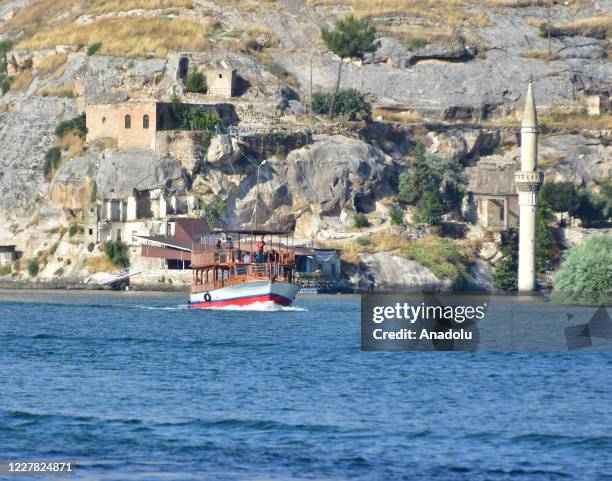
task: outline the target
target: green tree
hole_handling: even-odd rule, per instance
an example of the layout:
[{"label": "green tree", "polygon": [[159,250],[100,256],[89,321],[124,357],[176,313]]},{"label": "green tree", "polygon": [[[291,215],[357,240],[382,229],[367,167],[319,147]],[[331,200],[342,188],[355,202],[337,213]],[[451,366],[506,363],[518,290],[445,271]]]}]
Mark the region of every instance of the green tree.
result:
[{"label": "green tree", "polygon": [[506,256],[496,264],[493,274],[493,281],[496,288],[505,291],[516,291],[518,288],[518,260],[516,254],[506,250]]},{"label": "green tree", "polygon": [[559,303],[580,304],[587,305],[608,304],[612,303],[612,237],[600,235],[591,237],[582,244],[569,250],[561,267],[554,279],[553,301]]},{"label": "green tree", "polygon": [[578,203],[573,213],[577,217],[586,225],[597,223],[606,220],[606,213],[607,207],[605,199],[603,197],[596,193],[587,189],[581,189],[578,193]]},{"label": "green tree", "polygon": [[350,15],[345,18],[337,21],[333,30],[321,29],[321,36],[328,49],[340,57],[336,83],[331,100],[328,115],[330,120],[333,116],[337,93],[339,89],[341,78],[343,62],[343,58],[363,58],[364,54],[374,50],[375,29],[369,26],[367,21],[357,20],[354,16]]},{"label": "green tree", "polygon": [[183,110],[182,127],[187,130],[208,131],[212,131],[221,125],[221,120],[216,110],[207,111],[197,107],[192,107]]},{"label": "green tree", "polygon": [[83,113],[78,116],[71,119],[60,122],[55,129],[55,133],[58,138],[63,138],[66,134],[70,132],[74,132],[83,139],[85,138],[87,133],[86,120],[86,115],[87,114]]},{"label": "green tree", "polygon": [[[333,112],[335,116],[342,115],[346,116],[349,120],[368,119],[371,117],[371,105],[360,92],[355,89],[340,90],[337,94],[337,98]],[[313,95],[313,112],[320,114],[325,114],[329,112],[331,101],[331,95],[323,92],[315,92]]]},{"label": "green tree", "polygon": [[107,257],[113,266],[121,268],[128,268],[130,264],[129,255],[129,251],[128,246],[124,243],[120,241],[108,241],[103,244],[103,249]]},{"label": "green tree", "polygon": [[207,84],[205,75],[201,72],[196,70],[188,74],[185,83],[186,88],[187,92],[203,93],[207,93]]},{"label": "green tree", "polygon": [[184,108],[181,97],[174,91],[170,99],[170,110],[177,123],[182,124],[183,120]]},{"label": "green tree", "polygon": [[435,225],[439,223],[442,215],[445,211],[444,207],[439,198],[439,194],[434,191],[432,192],[426,192],[420,200],[417,205],[418,210],[416,218],[418,222],[425,223],[431,225]]},{"label": "green tree", "polygon": [[222,227],[222,218],[223,212],[227,206],[227,202],[220,195],[215,195],[212,201],[206,203],[199,196],[196,200],[196,209],[204,220],[205,219],[208,225],[212,229]]},{"label": "green tree", "polygon": [[612,180],[607,180],[601,184],[599,193],[604,205],[604,218],[609,219],[612,215]]},{"label": "green tree", "polygon": [[543,272],[548,269],[551,263],[555,260],[557,243],[552,230],[550,226],[550,222],[552,217],[552,210],[546,202],[542,201],[538,207],[536,234],[536,268],[538,272]]},{"label": "green tree", "polygon": [[573,183],[567,181],[562,182],[548,182],[544,184],[540,192],[540,198],[542,201],[547,203],[554,212],[567,212],[571,215],[577,208],[579,200],[578,193]]}]

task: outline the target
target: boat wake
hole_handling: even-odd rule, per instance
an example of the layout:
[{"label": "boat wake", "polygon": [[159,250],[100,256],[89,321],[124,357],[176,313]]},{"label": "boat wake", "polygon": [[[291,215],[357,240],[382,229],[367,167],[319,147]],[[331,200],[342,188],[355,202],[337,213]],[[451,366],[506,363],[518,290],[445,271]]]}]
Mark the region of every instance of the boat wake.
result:
[{"label": "boat wake", "polygon": [[188,309],[191,307],[187,304],[180,304],[182,305],[172,306],[143,306],[139,305],[137,306],[133,306],[133,307],[138,309],[153,310],[168,310],[172,311],[177,310],[183,310]]},{"label": "boat wake", "polygon": [[306,309],[301,307],[291,306],[283,306],[271,301],[266,301],[264,302],[256,302],[251,304],[240,306],[224,306],[208,308],[204,310],[214,310],[237,311],[247,311],[270,312],[285,311],[302,312],[309,311]]}]

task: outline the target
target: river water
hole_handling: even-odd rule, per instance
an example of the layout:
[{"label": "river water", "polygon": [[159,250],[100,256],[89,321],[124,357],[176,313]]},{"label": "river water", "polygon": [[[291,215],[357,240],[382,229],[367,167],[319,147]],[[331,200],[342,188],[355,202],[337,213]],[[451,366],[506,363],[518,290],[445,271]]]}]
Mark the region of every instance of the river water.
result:
[{"label": "river water", "polygon": [[[77,462],[76,472],[60,479],[122,480],[467,480],[612,480],[612,354],[604,352],[377,352],[360,351],[360,304],[357,296],[302,297],[291,310],[254,312],[236,311],[193,311],[186,307],[184,295],[171,294],[0,291],[0,461],[63,460]],[[501,300],[527,315],[551,319],[565,316],[565,311],[535,299]],[[595,309],[572,308],[572,317],[588,319]],[[0,479],[29,479],[21,477],[0,474]]]}]

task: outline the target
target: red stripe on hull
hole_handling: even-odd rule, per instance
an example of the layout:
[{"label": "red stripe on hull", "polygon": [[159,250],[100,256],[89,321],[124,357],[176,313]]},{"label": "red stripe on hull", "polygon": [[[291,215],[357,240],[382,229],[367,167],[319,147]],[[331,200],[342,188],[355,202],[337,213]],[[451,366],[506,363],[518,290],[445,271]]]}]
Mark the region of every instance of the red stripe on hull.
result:
[{"label": "red stripe on hull", "polygon": [[210,302],[200,302],[191,304],[191,308],[211,308],[229,306],[244,306],[259,302],[267,302],[271,301],[284,306],[290,305],[292,301],[282,296],[275,294],[266,294],[262,295],[252,296],[233,299]]}]

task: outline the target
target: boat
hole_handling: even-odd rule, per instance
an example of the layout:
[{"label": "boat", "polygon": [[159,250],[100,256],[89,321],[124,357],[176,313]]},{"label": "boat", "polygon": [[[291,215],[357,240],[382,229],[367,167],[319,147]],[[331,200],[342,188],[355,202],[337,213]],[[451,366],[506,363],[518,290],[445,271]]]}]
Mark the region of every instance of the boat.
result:
[{"label": "boat", "polygon": [[291,232],[254,229],[219,231],[204,235],[193,245],[191,267],[193,274],[193,284],[190,297],[190,307],[200,309],[247,306],[263,303],[280,306],[287,306],[291,305],[300,289],[299,280],[295,274],[295,252],[290,243]]}]

